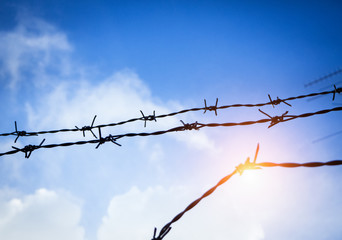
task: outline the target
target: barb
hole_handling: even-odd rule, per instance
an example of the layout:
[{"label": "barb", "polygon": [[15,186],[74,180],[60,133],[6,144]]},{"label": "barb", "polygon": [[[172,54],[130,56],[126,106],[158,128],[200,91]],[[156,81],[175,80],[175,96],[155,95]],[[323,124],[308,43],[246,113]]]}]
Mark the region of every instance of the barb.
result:
[{"label": "barb", "polygon": [[207,107],[206,100],[205,98],[204,101],[205,107],[203,115],[204,114],[205,114],[207,110],[210,111],[215,111],[215,115],[217,116],[217,108],[218,108],[217,106],[218,102],[218,98],[216,98],[216,101],[215,106],[211,106]]},{"label": "barb", "polygon": [[317,79],[304,85],[304,87],[307,87],[319,82],[332,77],[341,73],[342,71],[341,67],[340,69],[337,70],[324,76]]},{"label": "barb", "polygon": [[154,230],[154,234],[152,240],[161,240],[168,234],[171,229],[171,227],[167,227],[169,228],[163,228],[158,237],[156,237],[157,229],[156,227]]},{"label": "barb", "polygon": [[279,99],[279,98],[278,96],[276,100],[272,100],[270,94],[268,94],[269,99],[271,104],[272,104],[273,108],[275,107],[273,106],[280,104],[282,102],[291,107],[293,106],[285,101],[286,100]]},{"label": "barb", "polygon": [[257,147],[255,155],[253,162],[250,162],[250,158],[248,157],[244,164],[241,164],[236,167],[236,170],[240,175],[241,176],[245,170],[257,169],[261,169],[261,168],[256,166],[256,160],[258,155],[259,149],[259,144],[258,142]]},{"label": "barb", "polygon": [[[52,134],[62,132],[86,131],[91,129],[98,128],[111,127],[125,124],[137,121],[146,120],[155,120],[155,122],[157,118],[163,118],[185,113],[193,111],[204,111],[209,110],[217,112],[217,110],[223,109],[243,107],[260,107],[268,105],[275,105],[279,102],[283,102],[288,105],[287,101],[288,101],[321,95],[334,94],[342,92],[342,88],[336,88],[336,86],[334,90],[315,93],[311,93],[306,95],[300,95],[295,97],[291,97],[283,99],[278,98],[275,100],[270,99],[270,102],[253,104],[237,104],[218,106],[207,106],[200,108],[195,108],[187,109],[176,112],[155,116],[156,115],[145,116],[137,118],[134,118],[127,120],[119,122],[99,125],[95,126],[91,125],[92,126],[86,126],[80,129],[77,127],[73,129],[66,129],[52,130],[33,132],[25,132],[25,136],[29,136],[45,134]],[[11,133],[4,133],[0,134],[0,136],[18,135],[16,131]],[[93,122],[96,120],[94,116]],[[335,99],[334,95],[332,99]],[[218,103],[218,98],[217,101]],[[146,126],[146,121],[145,124]]]},{"label": "barb", "polygon": [[288,168],[305,167],[314,167],[331,166],[335,166],[342,165],[342,160],[337,160],[326,162],[320,162],[298,163],[280,163],[266,162],[256,163],[256,159],[258,154],[259,149],[259,145],[258,143],[257,148],[253,162],[250,162],[250,158],[248,157],[245,163],[238,165],[234,171],[230,174],[221,179],[216,185],[211,188],[206,192],[199,198],[194,201],[190,204],[181,212],[177,215],[168,223],[164,226],[160,232],[158,237],[156,237],[156,227],[154,230],[154,237],[152,240],[162,240],[171,229],[171,225],[180,219],[185,213],[189,211],[193,208],[203,199],[207,197],[213,193],[218,187],[226,182],[234,175],[239,172],[242,176],[243,171],[253,169],[262,169],[259,167],[284,167]]},{"label": "barb", "polygon": [[149,121],[153,121],[153,119],[156,123],[157,119],[156,121],[155,111],[153,111],[153,115],[145,116],[143,112],[140,110],[140,111],[142,115],[143,116],[141,120],[145,121],[144,122],[144,127],[146,127],[146,122]]},{"label": "barb", "polygon": [[97,116],[98,115],[95,115],[92,122],[91,126],[85,126],[81,128],[81,129],[76,126],[75,125],[76,129],[77,129],[81,131],[83,131],[83,137],[85,137],[85,131],[90,131],[96,139],[97,137],[92,130],[95,120]]},{"label": "barb", "polygon": [[115,141],[119,138],[115,138],[114,136],[110,135],[106,136],[108,137],[102,138],[101,132],[101,128],[99,128],[99,138],[98,145],[96,147],[97,150],[99,146],[105,143],[110,141],[115,144],[119,146],[121,146],[120,144]]},{"label": "barb", "polygon": [[284,121],[284,117],[286,117],[286,114],[289,112],[287,111],[283,114],[280,116],[276,116],[272,117],[266,113],[259,109],[260,112],[267,116],[271,119],[271,122],[268,128],[269,128],[279,123],[279,122],[283,122]]},{"label": "barb", "polygon": [[41,143],[37,146],[33,145],[28,145],[21,149],[20,149],[16,147],[12,146],[13,149],[17,150],[17,152],[20,151],[25,153],[25,158],[29,158],[30,157],[32,152],[35,150],[40,148],[45,141],[45,139],[43,139]]},{"label": "barb", "polygon": [[340,94],[342,90],[342,88],[336,88],[336,85],[334,85],[334,89],[333,98],[332,100],[334,101],[335,99],[335,95],[336,93]]},{"label": "barb", "polygon": [[194,123],[190,124],[186,123],[188,124],[185,123],[181,120],[180,120],[184,127],[183,130],[191,130],[196,129],[194,130],[199,130],[200,126],[199,128],[198,123],[197,121]]},{"label": "barb", "polygon": [[15,132],[11,133],[11,135],[15,135],[17,136],[14,142],[15,143],[16,143],[19,137],[24,136],[36,136],[39,134],[32,133],[28,133],[25,131],[18,131],[17,127],[17,123],[15,120]]},{"label": "barb", "polygon": [[[183,125],[166,130],[159,131],[147,133],[129,133],[117,135],[110,135],[104,138],[100,137],[100,139],[95,139],[87,141],[70,142],[58,144],[52,144],[46,145],[36,146],[35,150],[39,148],[44,148],[65,147],[75,145],[93,144],[97,142],[98,146],[106,142],[110,141],[120,146],[115,140],[126,137],[132,137],[143,136],[141,137],[161,135],[168,133],[190,130],[198,130],[204,127],[221,127],[244,126],[271,122],[271,124],[268,128],[280,122],[284,122],[292,120],[299,118],[303,118],[310,117],[316,115],[324,114],[335,111],[342,111],[342,107],[337,107],[332,109],[327,109],[316,112],[310,113],[306,113],[299,115],[284,115],[271,118],[266,112],[265,114],[270,118],[253,121],[238,122],[230,123],[207,123],[207,124],[195,122],[190,124],[188,122],[187,124],[181,121]],[[3,153],[0,153],[0,156],[15,154],[20,150],[15,148],[16,150]],[[288,119],[283,119],[286,117]]]}]

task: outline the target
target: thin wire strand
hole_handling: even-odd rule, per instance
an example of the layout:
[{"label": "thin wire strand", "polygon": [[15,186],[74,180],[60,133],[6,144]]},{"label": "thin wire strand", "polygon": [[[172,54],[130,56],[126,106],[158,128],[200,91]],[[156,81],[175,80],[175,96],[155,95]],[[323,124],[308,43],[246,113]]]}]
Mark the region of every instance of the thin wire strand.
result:
[{"label": "thin wire strand", "polygon": [[[279,123],[301,118],[311,117],[311,116],[324,114],[335,111],[342,111],[342,107],[337,107],[332,109],[327,109],[316,112],[309,113],[305,113],[300,115],[285,115],[272,117],[268,115],[266,115],[270,117],[267,119],[262,119],[255,121],[250,121],[230,123],[208,123],[206,124],[197,122],[189,124],[182,122],[183,125],[166,130],[159,131],[147,133],[130,133],[115,135],[110,135],[104,138],[100,134],[100,138],[86,141],[70,142],[63,143],[57,144],[37,145],[29,145],[21,149],[15,148],[14,150],[3,153],[0,153],[0,156],[14,154],[18,152],[24,152],[26,156],[31,154],[35,150],[42,148],[46,148],[65,147],[75,145],[94,144],[98,144],[98,146],[106,142],[112,142],[120,146],[122,146],[115,142],[120,139],[125,137],[150,136],[162,135],[167,133],[183,131],[190,130],[198,130],[205,127],[221,127],[244,126],[269,122],[271,122],[269,128]],[[99,134],[101,129],[99,128]]]},{"label": "thin wire strand", "polygon": [[341,73],[342,73],[342,69],[341,68],[324,76],[319,78],[304,85],[304,87],[307,87],[322,81],[332,77]]},{"label": "thin wire strand", "polygon": [[255,163],[259,148],[259,145],[258,145],[254,160],[252,163],[248,157],[246,163],[238,165],[234,171],[228,175],[224,177],[214,186],[207,191],[200,197],[188,205],[183,211],[178,214],[168,223],[162,228],[158,236],[156,236],[156,228],[155,228],[153,240],[162,240],[171,229],[171,225],[180,219],[186,213],[196,206],[199,202],[210,195],[220,186],[228,181],[231,177],[237,173],[241,173],[239,174],[242,175],[243,171],[249,169],[260,169],[260,167],[282,167],[287,168],[308,167],[312,167],[333,166],[337,166],[342,165],[342,160],[335,160],[327,162],[319,162],[297,163],[279,163],[267,162]]},{"label": "thin wire strand", "polygon": [[[205,107],[185,109],[183,110],[171,113],[159,115],[155,115],[155,111],[153,115],[146,116],[141,112],[143,116],[138,118],[134,118],[127,120],[119,122],[99,125],[93,126],[95,117],[91,126],[86,126],[82,128],[77,127],[69,129],[68,128],[55,130],[51,130],[32,132],[20,131],[16,131],[9,133],[1,133],[0,136],[8,136],[13,135],[17,136],[16,140],[20,136],[35,136],[43,134],[53,134],[61,132],[70,132],[83,131],[83,135],[85,131],[91,131],[92,129],[99,128],[111,127],[125,124],[137,121],[144,121],[146,127],[146,121],[156,121],[157,118],[163,118],[177,115],[189,112],[202,111],[214,111],[217,116],[217,110],[223,109],[243,107],[260,107],[268,105],[272,105],[272,106],[280,104],[282,102],[288,105],[287,101],[289,101],[322,95],[332,94],[335,96],[336,93],[342,92],[342,88],[336,88],[333,90],[307,94],[305,95],[301,95],[294,97],[288,97],[290,98],[272,100],[269,95],[270,102],[254,104],[235,104],[229,105],[217,106],[218,98],[215,106],[207,106],[205,100]],[[96,135],[93,133],[94,137]]]}]

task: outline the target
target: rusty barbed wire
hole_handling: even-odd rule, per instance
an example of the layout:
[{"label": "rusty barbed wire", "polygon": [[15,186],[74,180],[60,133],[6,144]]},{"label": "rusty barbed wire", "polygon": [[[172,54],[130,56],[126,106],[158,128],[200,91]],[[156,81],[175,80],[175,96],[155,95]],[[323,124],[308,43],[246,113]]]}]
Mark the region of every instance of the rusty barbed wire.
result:
[{"label": "rusty barbed wire", "polygon": [[268,116],[270,118],[253,121],[218,123],[198,123],[197,121],[193,123],[184,123],[181,119],[182,126],[178,126],[170,129],[147,133],[130,133],[115,135],[109,135],[103,138],[101,135],[101,129],[102,128],[98,127],[99,131],[99,138],[87,141],[69,142],[57,144],[39,145],[28,145],[21,149],[14,147],[12,147],[16,150],[9,151],[4,153],[0,153],[0,156],[14,154],[21,151],[25,153],[25,157],[27,156],[28,148],[31,156],[32,151],[42,148],[46,148],[65,147],[75,145],[94,144],[98,144],[96,148],[103,144],[107,142],[111,142],[119,146],[122,146],[115,141],[125,137],[150,136],[162,135],[167,133],[183,131],[190,130],[198,130],[205,127],[221,127],[244,126],[271,122],[268,128],[269,128],[279,123],[288,121],[293,120],[299,118],[304,118],[336,111],[342,111],[342,107],[336,107],[336,108],[321,110],[316,112],[300,114],[301,115],[287,115],[287,112],[280,116],[276,116],[272,117],[259,109],[259,111]]},{"label": "rusty barbed wire", "polygon": [[8,136],[12,135],[17,136],[15,142],[17,141],[20,136],[37,136],[43,134],[53,134],[61,132],[71,132],[82,131],[85,137],[85,131],[90,131],[96,139],[96,136],[92,130],[92,129],[99,128],[111,127],[125,124],[137,121],[144,121],[144,127],[146,127],[146,121],[157,121],[158,118],[162,118],[169,117],[189,112],[200,111],[204,111],[205,114],[207,110],[208,111],[214,111],[217,116],[217,110],[232,108],[245,107],[260,107],[270,105],[274,106],[283,103],[289,106],[292,105],[286,102],[289,101],[322,95],[333,94],[333,101],[335,98],[336,93],[340,94],[342,92],[342,88],[337,88],[334,84],[334,90],[308,94],[304,95],[300,95],[295,97],[291,97],[283,99],[277,98],[276,100],[272,100],[271,96],[268,93],[269,102],[253,104],[235,104],[229,105],[217,106],[218,102],[218,97],[216,100],[216,104],[213,106],[207,106],[206,100],[204,99],[205,107],[185,109],[180,111],[160,115],[156,115],[154,110],[153,115],[145,116],[143,112],[140,110],[142,117],[134,118],[127,120],[119,122],[99,125],[94,126],[94,123],[96,116],[94,117],[91,125],[80,128],[76,126],[72,129],[67,129],[50,130],[33,132],[19,131],[17,130],[17,126],[15,121],[15,131],[10,133],[4,133],[0,134],[0,136]]},{"label": "rusty barbed wire", "polygon": [[336,166],[342,165],[342,160],[335,160],[327,162],[319,162],[297,163],[282,163],[266,162],[256,163],[257,158],[259,149],[259,145],[258,143],[253,163],[251,162],[249,156],[243,165],[242,163],[237,166],[235,170],[231,173],[222,178],[217,184],[208,190],[200,197],[188,205],[183,211],[178,214],[169,222],[161,229],[158,236],[156,236],[157,228],[154,229],[154,234],[152,240],[161,240],[169,233],[171,229],[171,225],[179,220],[182,216],[193,208],[202,200],[210,195],[220,186],[228,181],[231,177],[237,173],[240,173],[241,176],[245,170],[260,169],[263,167],[283,167],[287,168],[308,167]]}]

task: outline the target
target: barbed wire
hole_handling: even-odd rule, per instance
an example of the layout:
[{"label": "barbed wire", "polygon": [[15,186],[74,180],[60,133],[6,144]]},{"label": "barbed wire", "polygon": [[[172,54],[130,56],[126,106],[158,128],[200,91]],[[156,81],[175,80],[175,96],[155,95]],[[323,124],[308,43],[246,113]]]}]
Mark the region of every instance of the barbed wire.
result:
[{"label": "barbed wire", "polygon": [[307,87],[317,83],[321,81],[325,80],[341,73],[342,73],[342,68],[340,68],[335,71],[323,76],[324,77],[321,77],[304,85],[304,87]]},{"label": "barbed wire", "polygon": [[137,121],[144,121],[144,127],[146,127],[146,121],[157,121],[158,118],[162,118],[169,117],[189,112],[200,111],[205,111],[202,113],[206,113],[208,111],[214,111],[217,116],[217,110],[232,108],[245,107],[260,107],[270,105],[274,106],[283,103],[289,106],[293,106],[287,102],[289,101],[322,95],[333,94],[333,101],[335,98],[336,93],[340,94],[342,92],[342,88],[337,88],[334,84],[334,90],[314,93],[281,99],[278,96],[274,101],[268,93],[269,102],[253,104],[233,104],[229,105],[217,106],[218,102],[218,97],[216,100],[216,104],[213,106],[207,106],[206,98],[204,101],[204,107],[186,109],[179,111],[171,113],[159,115],[155,115],[155,111],[153,111],[153,114],[145,116],[143,112],[140,110],[142,117],[134,118],[127,120],[119,122],[99,125],[94,125],[95,120],[97,116],[94,117],[91,126],[83,126],[82,128],[76,127],[71,129],[65,128],[66,129],[49,130],[32,132],[22,131],[18,131],[16,120],[15,123],[15,131],[10,133],[1,133],[0,136],[16,136],[15,143],[16,143],[19,137],[30,136],[37,136],[43,134],[53,134],[61,132],[71,132],[82,131],[84,137],[86,131],[90,131],[95,138],[97,137],[92,130],[97,128],[101,128],[110,127],[121,125]]},{"label": "barbed wire", "polygon": [[244,126],[265,123],[270,122],[269,128],[281,122],[285,122],[299,118],[304,118],[336,111],[342,111],[342,107],[336,107],[336,108],[321,110],[316,112],[300,114],[301,115],[287,115],[288,112],[286,112],[280,116],[276,116],[272,117],[259,109],[260,112],[269,117],[265,119],[261,119],[254,121],[235,122],[217,123],[198,123],[197,121],[193,123],[184,123],[181,119],[182,126],[178,126],[170,129],[152,132],[134,133],[130,133],[115,135],[111,135],[111,134],[106,137],[102,137],[101,132],[101,127],[98,127],[99,134],[99,138],[91,140],[83,141],[72,142],[68,142],[57,144],[52,144],[42,145],[45,140],[39,145],[28,145],[21,149],[13,146],[12,147],[14,150],[2,153],[0,153],[0,156],[9,155],[21,152],[25,153],[25,158],[29,158],[33,151],[42,148],[46,148],[65,147],[75,145],[93,144],[97,144],[96,148],[103,144],[107,142],[111,142],[119,146],[122,146],[116,141],[124,137],[151,136],[162,135],[167,133],[183,131],[190,130],[198,130],[205,127],[221,127]]},{"label": "barbed wire", "polygon": [[231,173],[222,178],[217,184],[208,190],[200,197],[188,205],[183,211],[178,214],[169,222],[161,229],[158,236],[156,236],[157,232],[157,228],[155,228],[152,240],[161,240],[169,233],[171,229],[171,225],[179,220],[182,216],[193,208],[202,200],[210,195],[220,186],[228,181],[231,177],[237,173],[242,175],[245,170],[260,169],[263,167],[283,167],[287,168],[308,167],[336,166],[342,165],[342,160],[337,160],[326,162],[318,162],[296,163],[282,163],[266,162],[256,163],[257,158],[259,150],[259,145],[258,143],[253,163],[251,162],[249,156],[243,165],[242,163],[237,166],[235,170]]}]

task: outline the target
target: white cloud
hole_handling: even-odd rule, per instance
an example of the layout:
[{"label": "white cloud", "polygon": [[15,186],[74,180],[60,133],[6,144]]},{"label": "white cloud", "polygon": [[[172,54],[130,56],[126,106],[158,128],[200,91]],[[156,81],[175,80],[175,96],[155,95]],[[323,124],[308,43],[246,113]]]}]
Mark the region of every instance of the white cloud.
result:
[{"label": "white cloud", "polygon": [[[136,73],[127,69],[115,73],[106,79],[95,84],[85,80],[76,82],[62,82],[56,85],[53,91],[40,96],[40,101],[35,103],[34,108],[31,104],[27,104],[27,108],[29,123],[31,129],[50,129],[82,127],[86,125],[90,125],[94,116],[97,115],[95,125],[124,121],[133,118],[141,117],[140,109],[144,112],[145,116],[150,115],[155,111],[157,115],[168,113],[175,111],[173,108],[174,104],[164,103],[160,100],[152,95],[148,87],[139,77]],[[105,128],[101,129],[103,133],[119,134],[129,132],[150,132],[158,130],[165,130],[181,125],[180,121],[175,117],[158,119],[156,122],[147,122],[147,127],[144,129],[144,122],[140,121],[112,128]],[[170,134],[176,139],[185,143],[190,147],[194,147],[197,149],[213,149],[213,145],[204,133],[199,131],[188,132],[179,136],[176,135],[182,133]],[[75,134],[59,134],[61,140],[78,140],[82,133],[78,132]],[[86,135],[92,137],[91,133],[87,131]],[[99,130],[93,130],[97,136]],[[62,137],[68,135],[68,138]]]},{"label": "white cloud", "polygon": [[57,70],[59,74],[67,74],[70,70],[68,67],[68,58],[66,54],[72,50],[72,48],[67,39],[66,35],[51,25],[41,20],[33,18],[26,18],[21,20],[15,29],[10,32],[0,32],[0,77],[4,79],[11,89],[15,89],[18,85],[21,82],[28,79],[38,86],[52,77],[56,78],[49,73],[49,71]]},{"label": "white cloud", "polygon": [[54,239],[58,240],[62,239],[67,240],[84,240],[84,230],[79,224],[81,214],[81,210],[77,203],[68,196],[44,189],[39,189],[34,194],[25,196],[20,198],[13,198],[8,201],[0,201],[0,239],[13,240],[23,239],[32,240],[39,240]]},{"label": "white cloud", "polygon": [[[199,193],[196,193],[188,187],[175,187],[167,189],[160,187],[148,188],[143,192],[134,186],[130,191],[122,195],[113,198],[108,209],[107,215],[103,219],[98,232],[98,240],[132,239],[143,240],[152,238],[153,230],[156,225],[158,227],[158,231],[177,214],[187,206]],[[242,215],[232,206],[232,201],[227,198],[216,199],[213,204],[205,207],[206,203],[201,203],[192,210],[184,215],[178,222],[174,223],[173,228],[166,238],[183,240],[188,239],[244,239],[252,240],[263,239],[263,230],[260,224],[256,223],[248,214]],[[202,201],[207,202],[207,200]]]}]

